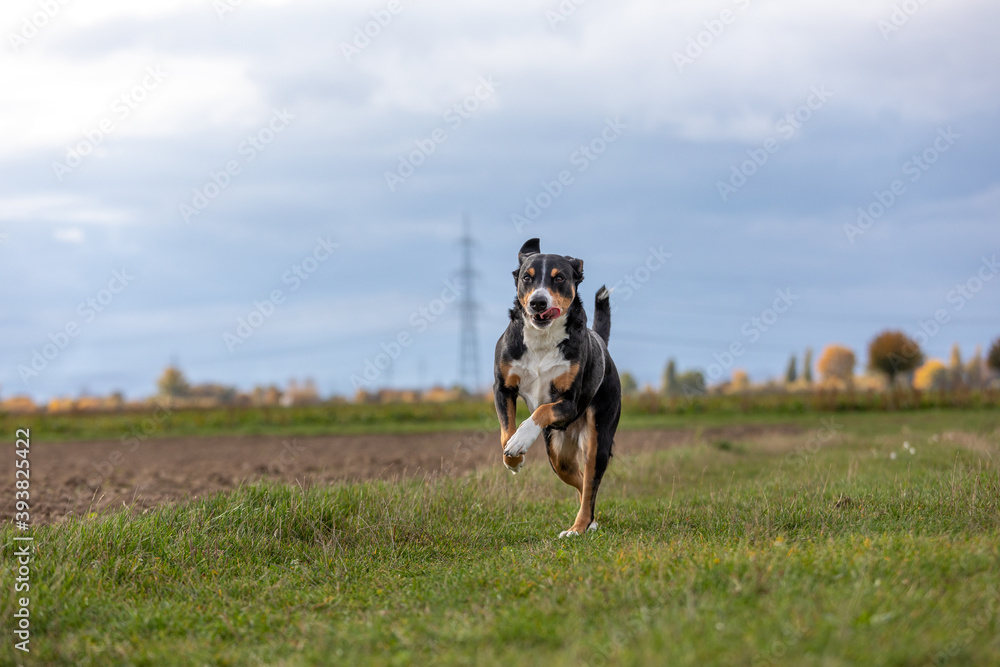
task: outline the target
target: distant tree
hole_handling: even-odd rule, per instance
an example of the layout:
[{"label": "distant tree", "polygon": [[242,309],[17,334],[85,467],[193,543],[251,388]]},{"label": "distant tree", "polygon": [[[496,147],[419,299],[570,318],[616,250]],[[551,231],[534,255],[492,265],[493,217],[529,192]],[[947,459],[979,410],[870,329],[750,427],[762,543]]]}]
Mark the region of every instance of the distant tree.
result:
[{"label": "distant tree", "polygon": [[951,347],[950,358],[948,368],[948,375],[947,382],[950,389],[959,389],[966,385],[965,374],[965,366],[961,357],[960,346],[956,343]]},{"label": "distant tree", "polygon": [[1000,337],[997,340],[993,342],[987,355],[986,362],[988,367],[995,373],[1000,373]]},{"label": "distant tree", "polygon": [[983,386],[984,372],[984,363],[981,346],[977,345],[973,356],[966,365],[965,370],[965,378],[971,388],[979,388]]},{"label": "distant tree", "polygon": [[182,372],[174,366],[170,365],[164,371],[157,382],[158,391],[160,395],[174,398],[188,395],[190,391],[190,387]]},{"label": "distant tree", "polygon": [[742,369],[737,369],[733,371],[731,379],[731,390],[735,392],[744,392],[750,389],[750,383],[748,375],[746,371]]},{"label": "distant tree", "polygon": [[280,404],[282,393],[276,385],[272,384],[268,386],[259,385],[254,387],[251,396],[251,400],[254,405],[260,405],[271,406]]},{"label": "distant tree", "polygon": [[310,402],[319,402],[320,399],[319,392],[314,379],[310,377],[305,379],[303,386],[300,393]]},{"label": "distant tree", "polygon": [[949,372],[945,365],[942,361],[935,359],[930,359],[916,370],[914,374],[914,387],[918,389],[925,390],[942,391],[947,389],[949,382]]},{"label": "distant tree", "polygon": [[883,373],[887,376],[889,388],[895,387],[897,376],[901,373],[907,373],[914,370],[922,364],[924,360],[923,354],[918,344],[900,331],[884,331],[874,338],[869,345],[869,368]]},{"label": "distant tree", "polygon": [[310,378],[306,378],[303,383],[299,383],[296,379],[292,378],[288,382],[286,389],[280,398],[280,405],[287,406],[312,405],[320,402],[319,395],[314,380]]},{"label": "distant tree", "polygon": [[825,347],[818,362],[818,369],[824,381],[840,381],[850,385],[853,381],[854,369],[856,362],[855,354],[847,347],[837,344],[830,344]]},{"label": "distant tree", "polygon": [[625,394],[635,394],[638,390],[638,385],[636,380],[632,374],[626,371],[622,373],[620,378],[622,393]]},{"label": "distant tree", "polygon": [[813,374],[812,370],[813,362],[812,360],[813,356],[812,348],[807,348],[804,355],[803,364],[803,379],[806,384],[812,384],[813,380]]},{"label": "distant tree", "polygon": [[212,399],[218,403],[222,404],[226,404],[234,402],[238,394],[237,388],[213,383],[206,383],[189,387],[186,395],[188,396],[206,399]]},{"label": "distant tree", "polygon": [[678,380],[675,359],[669,359],[664,373],[663,386],[663,393],[667,395],[675,395],[680,393],[680,384]]},{"label": "distant tree", "polygon": [[691,370],[683,373],[676,378],[679,386],[679,390],[684,396],[689,397],[704,394],[706,390],[706,385],[704,375],[701,371],[695,370]]},{"label": "distant tree", "polygon": [[798,378],[797,365],[797,360],[794,354],[792,355],[786,368],[785,379],[786,384],[794,384]]}]

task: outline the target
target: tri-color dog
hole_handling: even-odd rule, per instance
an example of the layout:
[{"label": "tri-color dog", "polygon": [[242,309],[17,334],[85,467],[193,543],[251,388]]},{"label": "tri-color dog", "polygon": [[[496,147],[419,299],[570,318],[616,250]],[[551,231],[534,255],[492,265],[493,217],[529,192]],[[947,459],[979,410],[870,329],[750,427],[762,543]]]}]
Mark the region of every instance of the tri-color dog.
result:
[{"label": "tri-color dog", "polygon": [[[523,466],[525,454],[541,433],[544,437],[550,465],[561,480],[577,489],[581,504],[575,522],[559,536],[579,535],[597,528],[595,509],[597,492],[610,458],[621,409],[621,388],[618,373],[607,348],[610,331],[609,291],[603,286],[596,294],[593,330],[587,328],[587,315],[576,290],[583,279],[583,260],[541,252],[538,238],[527,241],[518,254],[519,267],[513,273],[518,291],[508,326],[496,345],[494,395],[500,424],[504,465],[515,474]],[[533,414],[515,430],[517,396],[522,396]]]}]

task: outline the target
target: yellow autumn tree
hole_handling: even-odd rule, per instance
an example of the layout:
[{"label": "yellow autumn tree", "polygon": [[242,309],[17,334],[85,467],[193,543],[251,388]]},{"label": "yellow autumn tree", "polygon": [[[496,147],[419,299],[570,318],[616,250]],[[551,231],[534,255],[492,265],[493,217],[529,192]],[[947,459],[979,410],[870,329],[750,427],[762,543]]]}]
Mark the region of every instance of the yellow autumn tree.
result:
[{"label": "yellow autumn tree", "polygon": [[946,389],[948,385],[948,370],[945,364],[941,360],[935,359],[930,359],[922,365],[915,371],[914,378],[914,387],[921,390],[931,390],[938,391]]},{"label": "yellow autumn tree", "polygon": [[159,394],[166,397],[175,398],[185,396],[189,393],[190,387],[182,372],[174,366],[170,365],[164,371],[157,382]]},{"label": "yellow autumn tree", "polygon": [[853,381],[854,370],[856,363],[856,357],[852,350],[843,345],[831,344],[825,347],[817,363],[818,369],[825,383],[842,383],[849,386]]},{"label": "yellow autumn tree", "polygon": [[750,383],[748,375],[746,371],[742,369],[737,369],[733,371],[731,379],[730,390],[734,392],[744,392],[750,389]]}]

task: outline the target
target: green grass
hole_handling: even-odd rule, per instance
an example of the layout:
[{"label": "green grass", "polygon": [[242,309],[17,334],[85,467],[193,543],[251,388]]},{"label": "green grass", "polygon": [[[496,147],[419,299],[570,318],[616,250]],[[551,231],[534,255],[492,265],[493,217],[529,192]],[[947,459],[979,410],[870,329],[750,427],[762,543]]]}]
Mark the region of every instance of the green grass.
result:
[{"label": "green grass", "polygon": [[[582,538],[559,540],[555,535],[570,524],[575,508],[570,491],[550,473],[540,451],[531,451],[528,468],[516,477],[495,468],[466,477],[302,487],[260,484],[190,503],[37,528],[32,578],[32,656],[22,664],[167,665],[456,664],[984,665],[1000,663],[1000,419],[994,412],[849,415],[832,429],[815,414],[800,436],[753,440],[703,438],[694,446],[613,460],[599,504],[600,531]],[[5,575],[0,618],[11,628],[14,594]],[[0,529],[5,556],[11,554],[13,530]],[[818,451],[810,444],[827,431],[838,435]],[[913,455],[901,448],[904,439],[917,449]],[[10,661],[10,640],[0,655]]]}]

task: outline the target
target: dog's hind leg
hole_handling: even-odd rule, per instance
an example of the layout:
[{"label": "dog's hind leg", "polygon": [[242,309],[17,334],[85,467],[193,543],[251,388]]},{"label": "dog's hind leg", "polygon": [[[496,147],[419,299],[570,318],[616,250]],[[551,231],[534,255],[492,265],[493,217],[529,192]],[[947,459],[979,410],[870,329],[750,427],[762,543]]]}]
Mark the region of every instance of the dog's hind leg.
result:
[{"label": "dog's hind leg", "polygon": [[582,473],[582,486],[580,495],[581,507],[572,527],[560,533],[560,537],[584,534],[587,530],[596,530],[595,511],[597,493],[604,473],[607,467],[610,455],[610,447],[604,448],[600,446],[593,408],[588,408],[586,412],[586,424],[581,433],[581,443],[585,458],[585,464]]},{"label": "dog's hind leg", "polygon": [[579,449],[576,438],[570,433],[559,431],[550,431],[546,433],[546,446],[550,464],[553,470],[563,482],[575,488],[582,499],[583,489],[583,474],[580,469],[579,462]]}]

